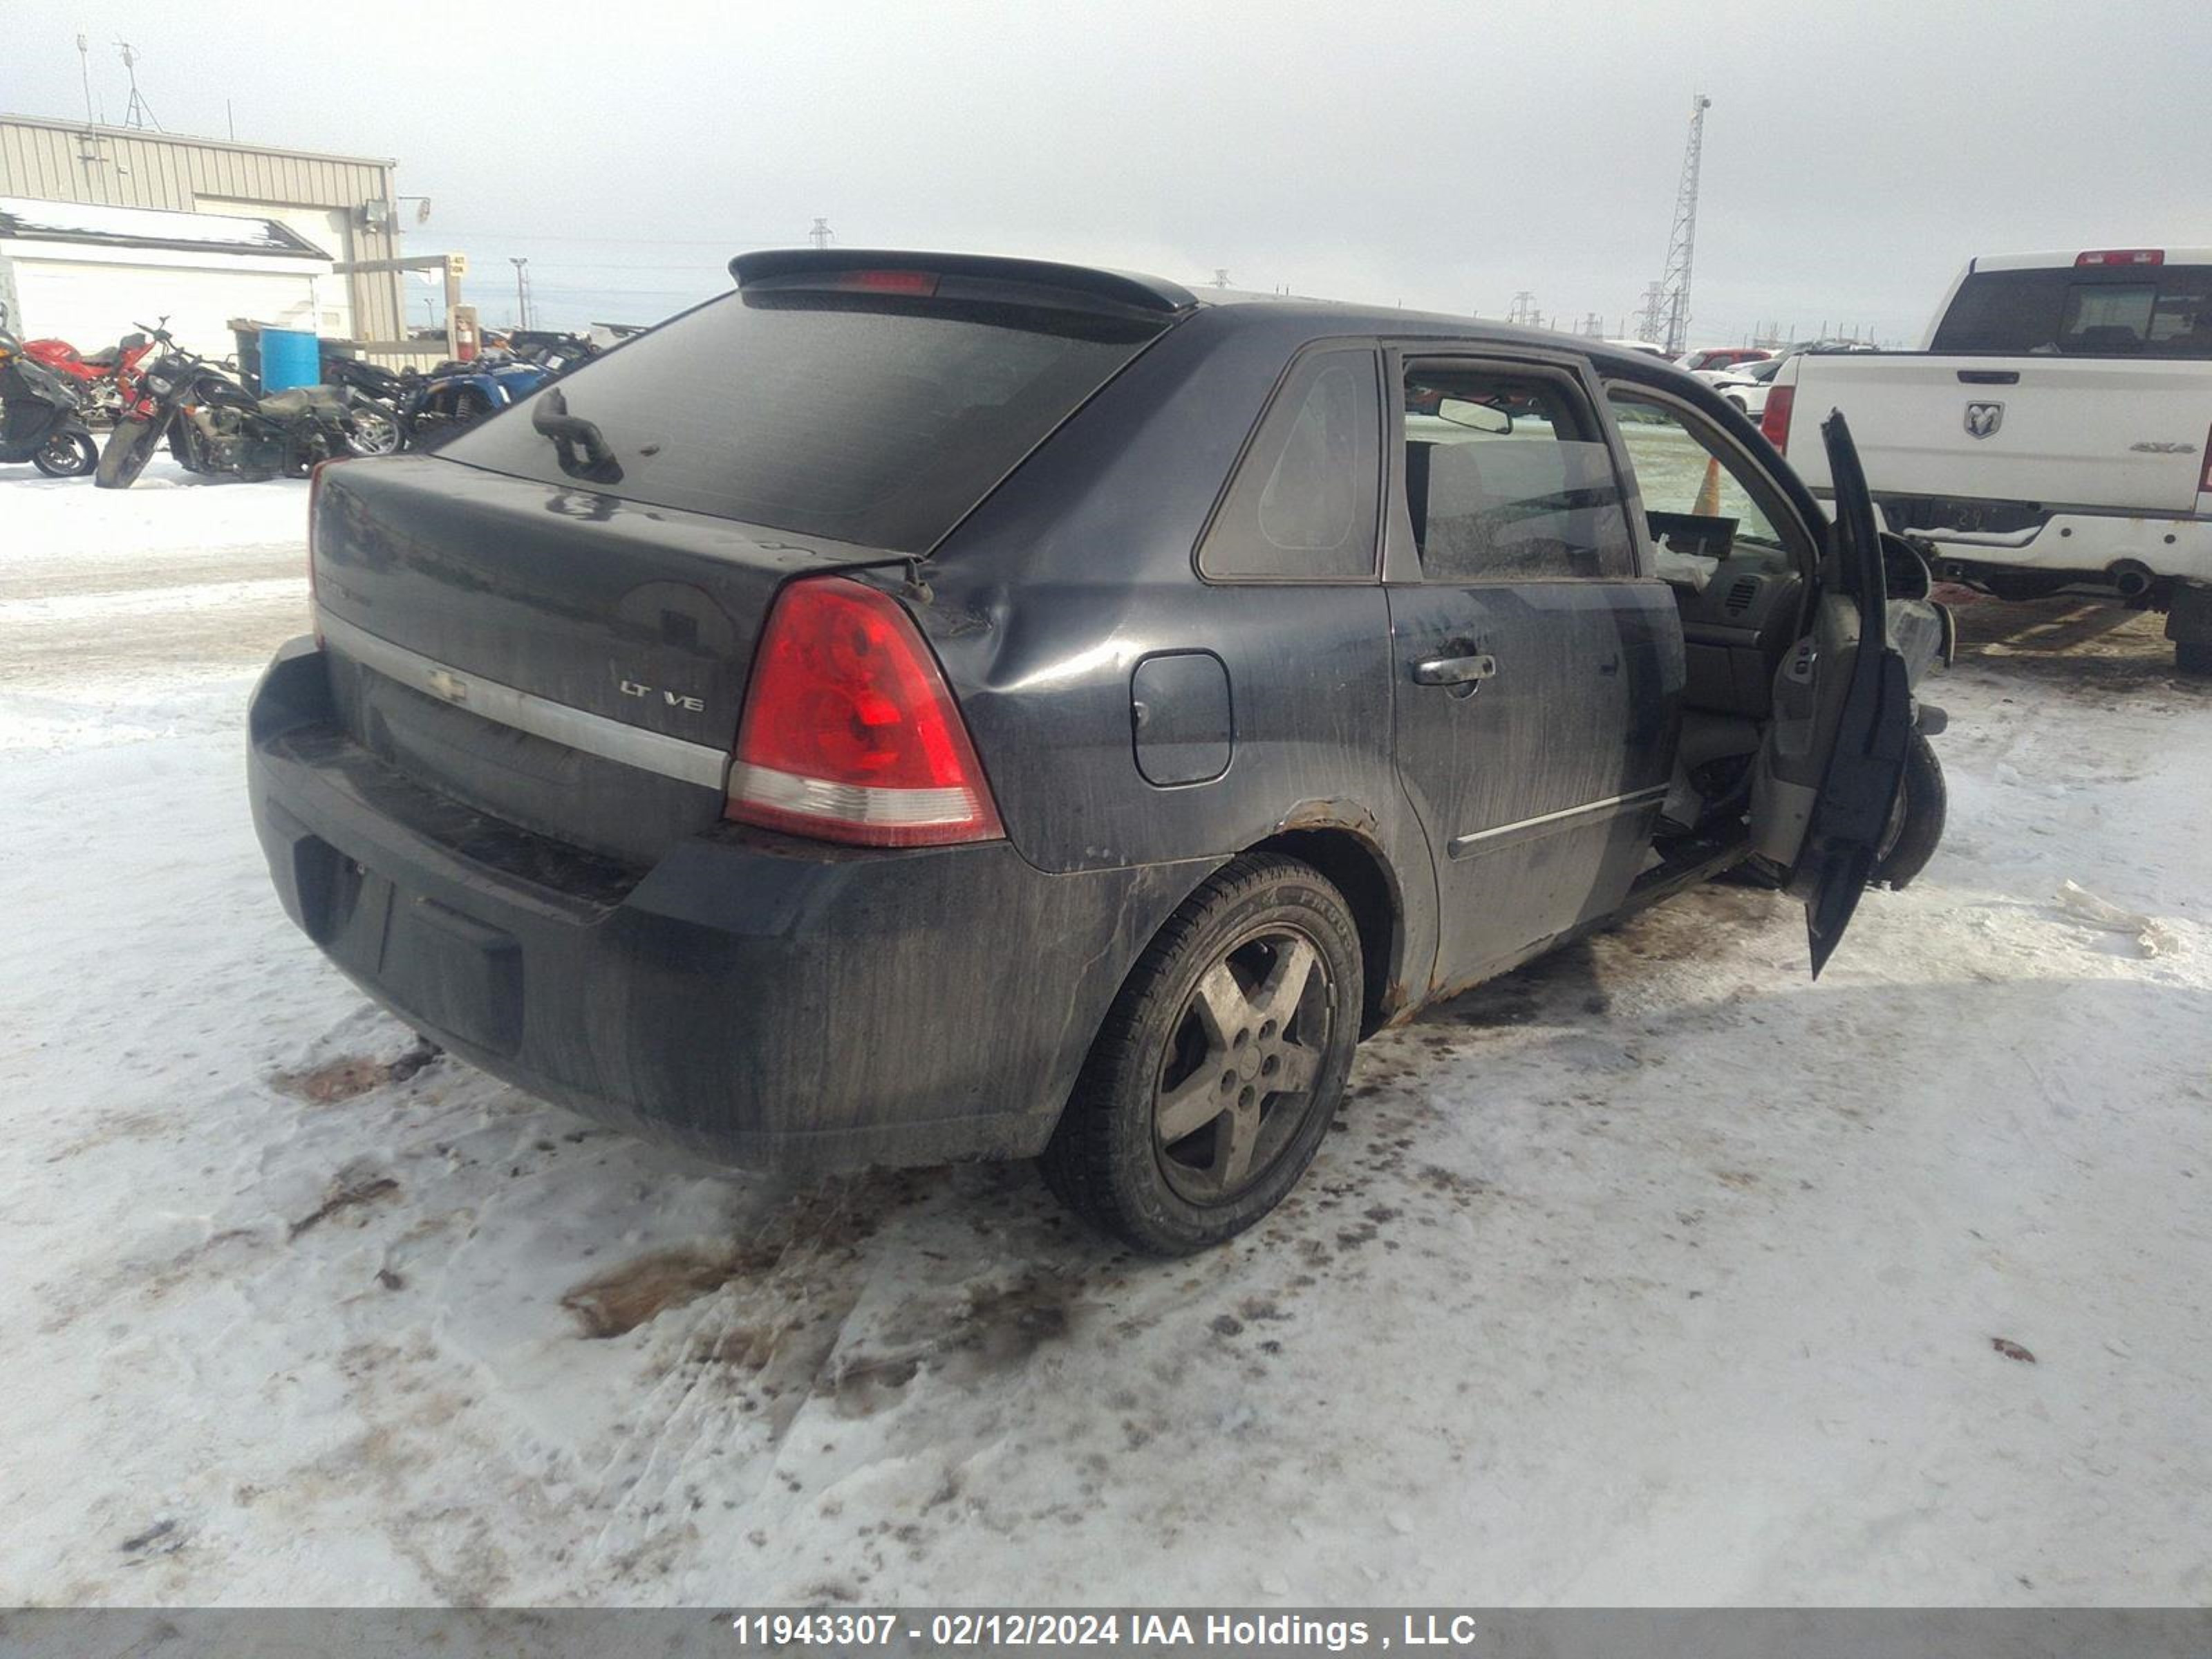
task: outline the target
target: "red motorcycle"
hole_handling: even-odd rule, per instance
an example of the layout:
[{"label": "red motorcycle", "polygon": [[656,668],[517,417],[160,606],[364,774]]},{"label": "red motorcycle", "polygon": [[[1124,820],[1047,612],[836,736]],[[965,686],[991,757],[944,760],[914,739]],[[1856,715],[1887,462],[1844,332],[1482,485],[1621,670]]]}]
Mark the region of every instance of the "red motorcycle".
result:
[{"label": "red motorcycle", "polygon": [[124,337],[118,344],[82,355],[70,343],[53,337],[27,341],[22,349],[27,356],[71,383],[77,392],[85,421],[93,426],[111,426],[143,396],[138,383],[138,364],[154,348],[145,334],[135,332]]}]

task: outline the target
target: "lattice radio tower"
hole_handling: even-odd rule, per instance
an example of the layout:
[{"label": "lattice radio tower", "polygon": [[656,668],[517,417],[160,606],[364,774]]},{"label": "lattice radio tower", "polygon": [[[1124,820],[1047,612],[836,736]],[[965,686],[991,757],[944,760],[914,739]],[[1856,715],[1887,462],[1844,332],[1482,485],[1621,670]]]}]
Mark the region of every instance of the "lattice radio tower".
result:
[{"label": "lattice radio tower", "polygon": [[1692,110],[1666,261],[1657,295],[1645,314],[1650,326],[1644,337],[1664,346],[1669,356],[1678,356],[1687,349],[1692,264],[1705,115],[1712,100],[1702,93],[1693,95]]}]

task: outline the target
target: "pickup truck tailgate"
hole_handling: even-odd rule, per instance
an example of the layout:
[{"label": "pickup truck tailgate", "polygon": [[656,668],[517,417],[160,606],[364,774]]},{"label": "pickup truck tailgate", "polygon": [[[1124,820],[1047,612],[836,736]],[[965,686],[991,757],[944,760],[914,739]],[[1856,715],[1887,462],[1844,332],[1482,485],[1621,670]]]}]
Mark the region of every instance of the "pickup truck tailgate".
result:
[{"label": "pickup truck tailgate", "polygon": [[[2194,512],[2212,412],[2212,369],[2198,362],[1872,353],[1804,356],[1796,366],[1796,427],[1809,434],[1831,407],[1842,410],[1851,424],[1874,495],[2012,500],[2150,514]],[[1831,484],[1819,443],[1792,445],[1789,459],[1814,489],[1826,490]]]}]

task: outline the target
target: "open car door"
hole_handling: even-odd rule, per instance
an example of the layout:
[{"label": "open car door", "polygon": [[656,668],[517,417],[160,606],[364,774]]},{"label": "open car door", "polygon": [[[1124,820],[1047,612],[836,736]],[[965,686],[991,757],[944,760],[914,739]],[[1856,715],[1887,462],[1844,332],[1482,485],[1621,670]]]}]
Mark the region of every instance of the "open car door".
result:
[{"label": "open car door", "polygon": [[1905,663],[1887,639],[1886,580],[1873,505],[1844,416],[1838,410],[1821,425],[1834,494],[1833,514],[1810,630],[1786,657],[1775,681],[1772,718],[1765,736],[1753,787],[1751,824],[1753,849],[1786,872],[1785,889],[1806,905],[1813,972],[1816,978],[1842,938],[1874,868],[1900,782],[1912,731],[1911,700]]}]

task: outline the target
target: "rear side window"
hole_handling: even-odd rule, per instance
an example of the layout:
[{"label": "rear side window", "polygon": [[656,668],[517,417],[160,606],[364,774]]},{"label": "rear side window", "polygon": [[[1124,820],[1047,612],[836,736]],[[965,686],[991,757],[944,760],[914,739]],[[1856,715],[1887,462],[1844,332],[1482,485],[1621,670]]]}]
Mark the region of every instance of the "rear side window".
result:
[{"label": "rear side window", "polygon": [[2212,265],[2171,265],[2113,269],[2079,268],[1978,272],[1967,276],[1933,337],[1931,350],[1951,354],[2127,356],[2153,358],[2212,359]]},{"label": "rear side window", "polygon": [[1272,402],[1200,549],[1200,572],[1215,579],[1353,580],[1373,575],[1376,565],[1381,442],[1376,356],[1370,349],[1313,351],[1299,360]]},{"label": "rear side window", "polygon": [[[688,313],[566,377],[512,411],[461,434],[439,453],[455,460],[511,475],[895,551],[923,552],[972,508],[1024,456],[1159,331],[1161,324],[1070,311],[870,295],[787,292],[732,295]],[[585,468],[581,447],[571,443],[566,469],[559,446],[532,425],[532,405],[557,391],[569,415],[596,428],[613,467]]]},{"label": "rear side window", "polygon": [[1439,582],[1626,577],[1634,574],[1634,555],[1613,465],[1594,414],[1568,379],[1537,372],[1445,364],[1413,364],[1406,370],[1404,391],[1407,507],[1425,579]]}]

